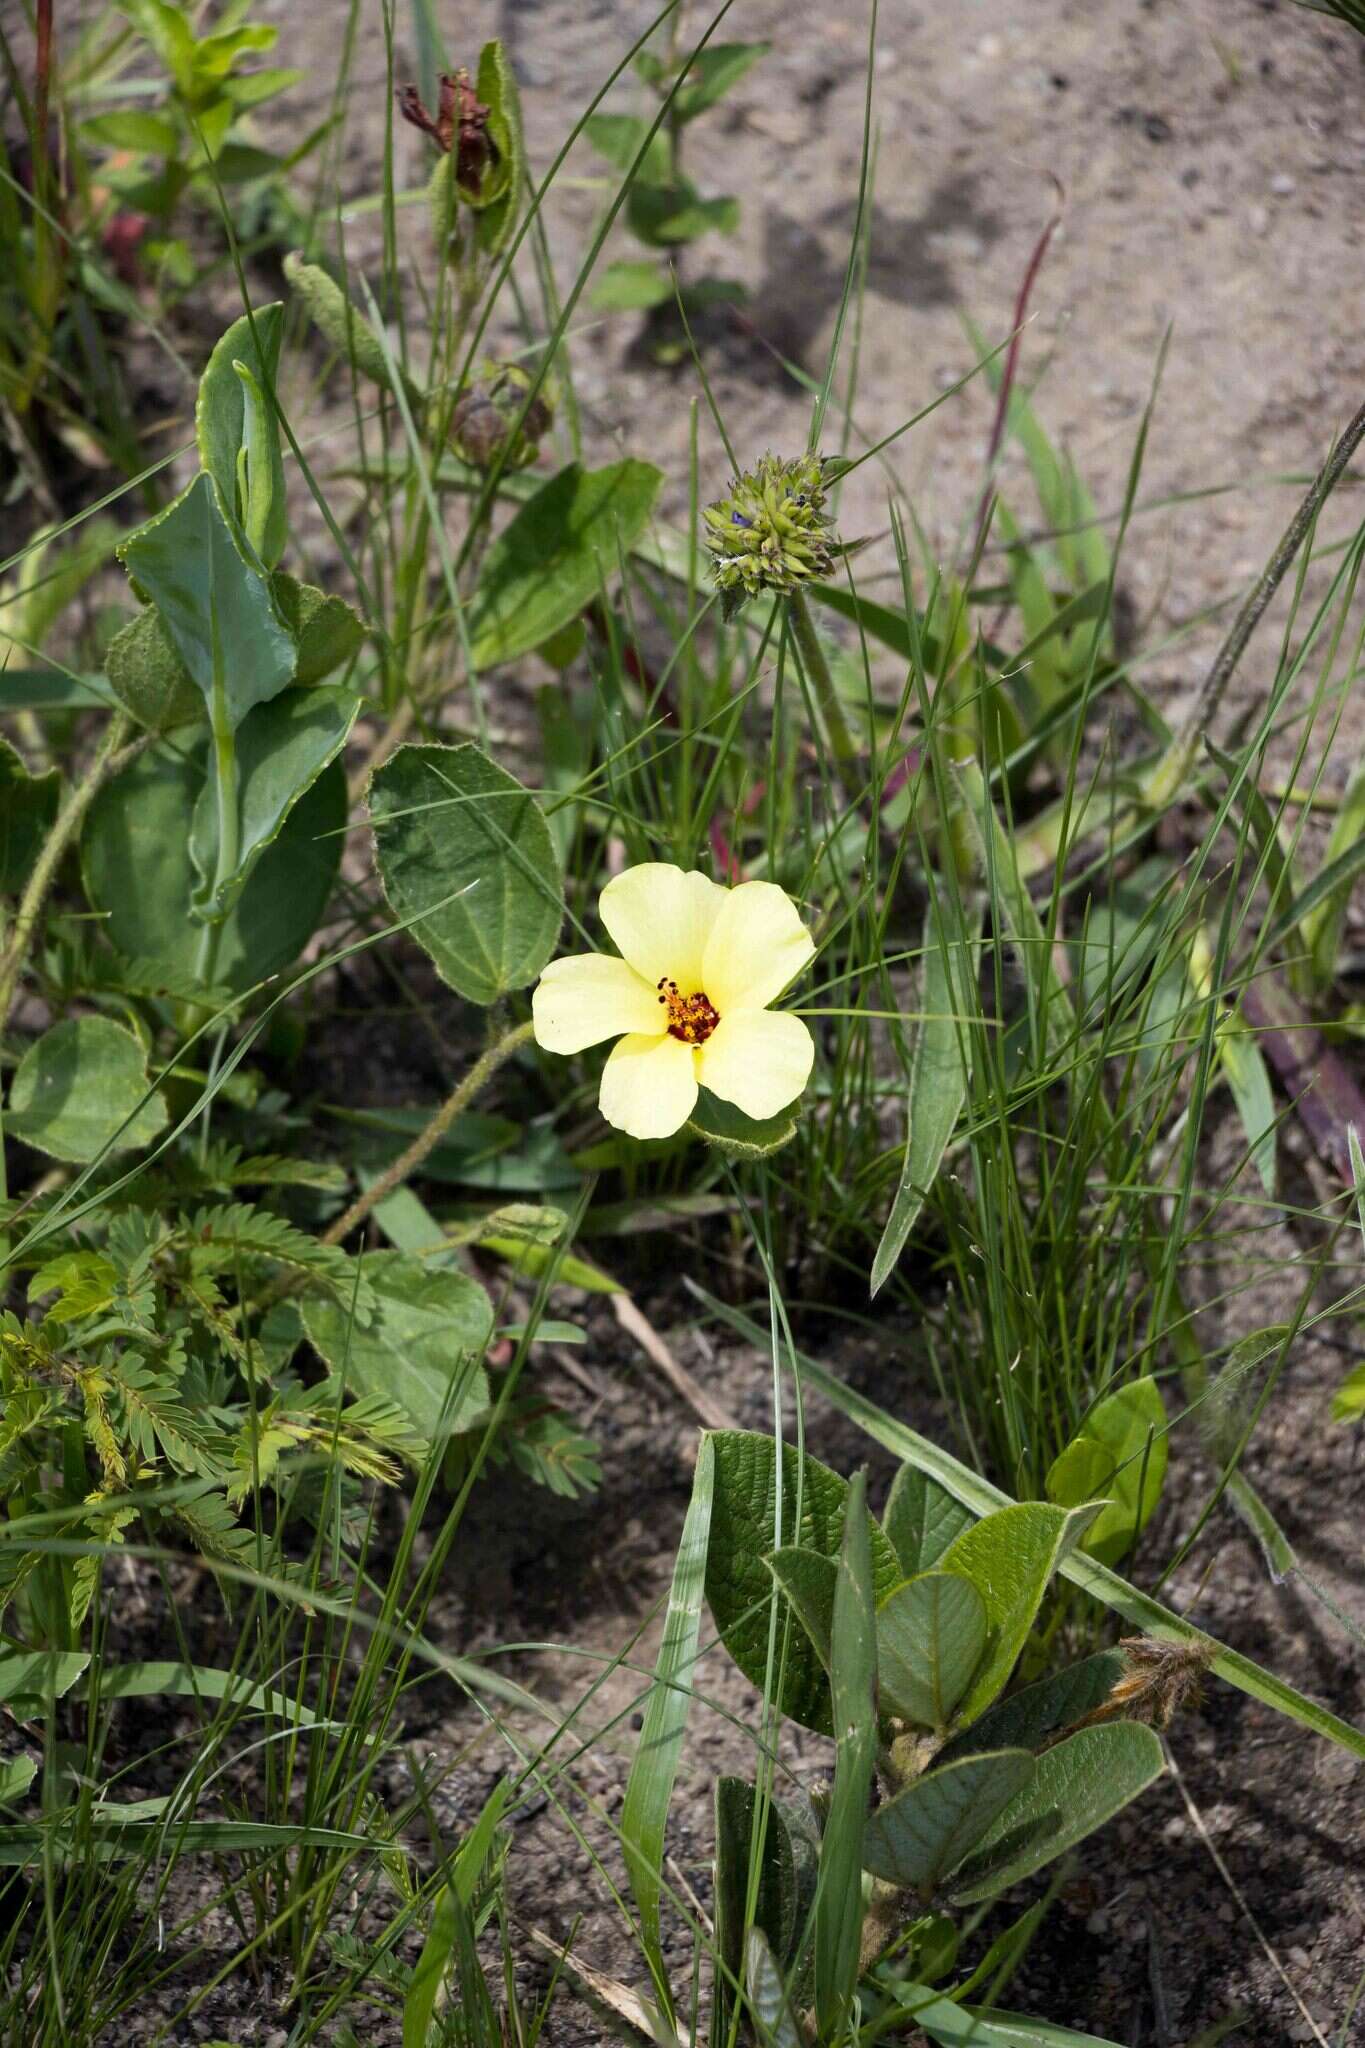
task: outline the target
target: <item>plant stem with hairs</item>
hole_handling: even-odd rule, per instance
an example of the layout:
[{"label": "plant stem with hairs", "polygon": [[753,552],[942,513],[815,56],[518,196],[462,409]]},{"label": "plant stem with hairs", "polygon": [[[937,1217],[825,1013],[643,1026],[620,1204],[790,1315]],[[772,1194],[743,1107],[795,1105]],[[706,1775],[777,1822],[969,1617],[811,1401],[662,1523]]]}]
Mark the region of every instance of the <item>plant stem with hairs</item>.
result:
[{"label": "plant stem with hairs", "polygon": [[146,735],[124,748],[131,721],[121,711],[112,717],[99,747],[84,777],[73,789],[47,837],[19,903],[9,942],[0,961],[0,1035],[5,1029],[21,974],[47,898],[64,854],[79,827],[90,804],[106,780],[142,752],[153,736]]},{"label": "plant stem with hairs", "polygon": [[532,1037],[532,1023],[528,1020],[507,1032],[488,1047],[446,1099],[411,1145],[370,1184],[322,1236],[321,1242],[330,1246],[341,1242],[418,1169],[459,1116],[465,1111],[508,1058]]}]

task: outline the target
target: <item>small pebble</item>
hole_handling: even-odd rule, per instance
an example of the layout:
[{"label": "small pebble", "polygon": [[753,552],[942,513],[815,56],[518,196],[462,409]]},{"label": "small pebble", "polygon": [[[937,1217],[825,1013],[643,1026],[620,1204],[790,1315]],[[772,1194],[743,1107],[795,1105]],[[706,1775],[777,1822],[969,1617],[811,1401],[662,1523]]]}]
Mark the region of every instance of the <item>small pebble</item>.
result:
[{"label": "small pebble", "polygon": [[1276,197],[1289,197],[1296,191],[1296,179],[1288,173],[1281,172],[1274,175],[1270,181],[1270,190]]}]

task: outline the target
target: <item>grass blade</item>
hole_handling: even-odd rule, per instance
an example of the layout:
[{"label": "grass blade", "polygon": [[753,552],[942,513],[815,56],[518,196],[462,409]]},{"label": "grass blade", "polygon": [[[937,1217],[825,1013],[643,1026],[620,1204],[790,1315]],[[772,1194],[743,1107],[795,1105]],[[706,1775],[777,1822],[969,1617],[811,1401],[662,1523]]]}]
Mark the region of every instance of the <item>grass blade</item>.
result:
[{"label": "grass blade", "polygon": [[673,2010],[660,1937],[661,1878],[666,1822],[691,1703],[692,1671],[697,1652],[714,1489],[714,1451],[711,1436],[702,1437],[692,1492],[677,1554],[661,1645],[638,1747],[627,1786],[621,1821],[622,1848],[639,1916],[642,1942],[656,1989],[671,2018]]},{"label": "grass blade", "polygon": [[906,1147],[898,1190],[871,1268],[871,1293],[875,1296],[895,1266],[947,1149],[967,1092],[970,1068],[968,1026],[975,1009],[974,996],[981,932],[981,906],[966,915],[947,890],[926,909],[921,1016],[912,1058],[908,1094]]},{"label": "grass blade", "polygon": [[859,1472],[850,1483],[834,1605],[831,1682],[837,1759],[828,1817],[823,1837],[814,1929],[816,2004],[822,2037],[833,2038],[858,1985],[862,1918],[861,1855],[877,1742],[875,1699],[876,1661],[875,1613],[865,1475]]}]

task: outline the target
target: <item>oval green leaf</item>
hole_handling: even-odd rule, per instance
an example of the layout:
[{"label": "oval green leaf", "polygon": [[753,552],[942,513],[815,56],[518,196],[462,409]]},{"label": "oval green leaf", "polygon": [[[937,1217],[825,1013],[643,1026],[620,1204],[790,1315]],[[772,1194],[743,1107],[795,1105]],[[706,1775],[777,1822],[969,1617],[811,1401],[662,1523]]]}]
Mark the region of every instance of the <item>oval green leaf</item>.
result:
[{"label": "oval green leaf", "polygon": [[471,743],[456,747],[410,746],[399,749],[372,777],[369,794],[377,864],[388,900],[399,919],[420,919],[411,929],[445,980],[469,1001],[485,1005],[537,978],[551,955],[562,916],[562,885],[553,843],[538,804],[520,784]]},{"label": "oval green leaf", "polygon": [[[754,1431],[715,1432],[716,1478],[705,1592],[718,1630],[732,1659],[755,1686],[764,1687],[767,1676],[770,1601],[774,1584],[765,1557],[794,1544],[834,1561],[840,1555],[848,1482],[812,1457],[802,1458],[793,1445],[782,1445],[780,1527],[778,1512],[778,1449],[772,1438]],[[794,1615],[783,1662],[775,1678],[773,1700],[788,1717],[823,1734],[831,1731],[829,1684],[819,1652]],[[882,1598],[901,1577],[893,1550],[874,1522],[870,1534],[874,1599]]]},{"label": "oval green leaf", "polygon": [[470,609],[468,622],[474,662],[479,669],[494,667],[530,652],[576,617],[616,575],[620,561],[643,532],[662,481],[660,470],[629,458],[593,472],[573,463],[542,485],[519,511],[489,550]]},{"label": "oval green leaf", "polygon": [[364,1320],[345,1302],[331,1297],[310,1299],[302,1307],[307,1336],[329,1367],[357,1393],[380,1395],[397,1403],[432,1447],[479,1424],[489,1412],[489,1385],[480,1361],[491,1337],[494,1317],[488,1296],[475,1280],[455,1269],[425,1266],[422,1261],[397,1251],[364,1254],[361,1264],[364,1280],[373,1291],[373,1307]]},{"label": "oval green leaf", "polygon": [[1133,1722],[1118,1722],[1083,1729],[1044,1753],[1037,1761],[1031,1779],[998,1815],[952,1887],[955,1902],[970,1903],[991,1897],[1054,1860],[1132,1801],[1164,1771],[1164,1757],[1159,1739],[1151,1729]]},{"label": "oval green leaf", "polygon": [[1082,1539],[1082,1547],[1108,1565],[1116,1564],[1146,1525],[1158,1503],[1167,1466],[1167,1417],[1162,1396],[1155,1380],[1146,1376],[1120,1387],[1091,1410],[1079,1435],[1061,1452],[1047,1473],[1046,1490],[1050,1500],[1069,1508],[1105,1495],[1108,1501]]},{"label": "oval green leaf", "polygon": [[151,1143],[167,1125],[167,1110],[160,1096],[151,1092],[144,1049],[131,1032],[107,1017],[89,1016],[59,1022],[27,1049],[15,1073],[6,1120],[7,1132],[48,1155],[72,1163],[85,1164],[107,1152],[136,1149]]},{"label": "oval green leaf", "polygon": [[952,1572],[929,1572],[894,1588],[877,1610],[878,1675],[882,1712],[891,1712],[920,1728],[944,1730],[980,1659],[987,1637],[986,1609],[980,1594],[970,1580]]},{"label": "oval green leaf", "polygon": [[[125,957],[157,964],[183,984],[195,979],[203,927],[192,920],[191,903],[198,878],[189,851],[195,806],[204,782],[206,747],[202,740],[187,753],[150,752],[102,788],[90,808],[82,834],[81,859],[86,893],[109,939]],[[338,872],[348,805],[344,770],[336,759],[297,802],[278,835],[261,856],[222,926],[214,984],[244,991],[295,959],[321,919]]]},{"label": "oval green leaf", "polygon": [[869,1817],[864,1834],[863,1865],[877,1877],[917,1892],[926,1902],[943,1881],[981,1841],[1003,1811],[1017,1801],[1036,1770],[1033,1757],[1023,1750],[1008,1750],[972,1756],[924,1775],[877,1808]]}]

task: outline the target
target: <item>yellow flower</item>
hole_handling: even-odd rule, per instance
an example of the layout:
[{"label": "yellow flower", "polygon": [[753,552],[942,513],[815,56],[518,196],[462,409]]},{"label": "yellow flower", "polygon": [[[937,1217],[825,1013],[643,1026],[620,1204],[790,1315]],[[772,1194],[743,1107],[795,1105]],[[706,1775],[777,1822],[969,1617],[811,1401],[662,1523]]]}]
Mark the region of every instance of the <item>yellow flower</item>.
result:
[{"label": "yellow flower", "polygon": [[815,947],[790,898],[775,884],[755,880],[727,889],[699,872],[648,862],[614,877],[600,895],[600,918],[622,957],[587,953],[557,959],[547,967],[533,995],[533,1020],[537,1044],[549,1051],[570,1055],[614,1036],[619,1039],[604,1067],[599,1100],[605,1120],[637,1139],[660,1139],[676,1132],[692,1114],[700,1085],[755,1120],[773,1116],[800,1096],[809,1078],[815,1046],[801,1019],[768,1008],[810,961]]}]

